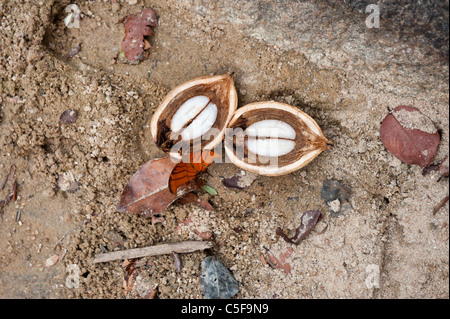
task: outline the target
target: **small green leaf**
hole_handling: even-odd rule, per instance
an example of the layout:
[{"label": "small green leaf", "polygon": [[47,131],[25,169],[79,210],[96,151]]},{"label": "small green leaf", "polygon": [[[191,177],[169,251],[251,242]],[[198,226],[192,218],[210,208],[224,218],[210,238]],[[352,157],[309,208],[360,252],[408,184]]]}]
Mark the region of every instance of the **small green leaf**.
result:
[{"label": "small green leaf", "polygon": [[203,185],[201,188],[205,191],[211,195],[216,195],[218,194],[216,190],[215,189],[208,185]]}]

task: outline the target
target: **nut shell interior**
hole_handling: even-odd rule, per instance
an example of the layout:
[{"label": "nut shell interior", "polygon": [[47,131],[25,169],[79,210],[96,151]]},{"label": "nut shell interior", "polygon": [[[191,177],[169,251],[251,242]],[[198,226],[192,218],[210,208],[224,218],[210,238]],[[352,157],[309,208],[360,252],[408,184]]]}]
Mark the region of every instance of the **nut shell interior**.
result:
[{"label": "nut shell interior", "polygon": [[[282,103],[269,101],[249,104],[237,110],[228,124],[227,134],[225,140],[225,150],[228,157],[235,165],[243,169],[262,175],[274,176],[286,174],[305,166],[323,151],[329,148],[333,144],[323,134],[317,123],[308,115],[295,107]],[[250,136],[248,128],[256,123],[273,123],[273,121],[282,123],[278,127],[291,127],[295,133],[288,136],[282,132],[277,134],[267,133],[266,129],[260,128],[259,136]],[[274,138],[267,135],[277,136],[282,143],[260,143],[260,147],[280,147],[280,151],[266,150],[259,152],[254,151],[254,147],[249,147],[249,140],[264,140],[268,138]],[[278,152],[281,156],[271,156]],[[286,144],[292,144],[292,147]]]},{"label": "nut shell interior", "polygon": [[[212,149],[220,143],[223,139],[227,125],[237,107],[237,93],[234,85],[233,74],[229,73],[223,75],[202,77],[189,81],[178,86],[169,92],[155,112],[151,121],[151,132],[155,142],[164,152],[168,153],[173,157],[180,158],[180,149]],[[182,105],[191,99],[199,96],[206,97],[216,108],[215,119],[210,128],[199,136],[192,139],[184,139],[180,131],[174,133],[171,127],[172,120]],[[194,118],[188,120],[183,128],[186,128],[206,109],[201,109],[200,113]],[[189,134],[184,134],[184,136],[189,136]]]}]

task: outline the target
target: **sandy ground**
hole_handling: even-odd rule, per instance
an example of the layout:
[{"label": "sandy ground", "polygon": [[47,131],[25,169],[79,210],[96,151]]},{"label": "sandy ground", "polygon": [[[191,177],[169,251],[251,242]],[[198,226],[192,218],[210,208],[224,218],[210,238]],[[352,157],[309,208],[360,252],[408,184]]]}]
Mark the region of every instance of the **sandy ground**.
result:
[{"label": "sandy ground", "polygon": [[[200,281],[202,259],[214,252],[232,272],[239,283],[237,298],[449,298],[449,248],[448,203],[433,217],[432,210],[448,192],[448,178],[438,183],[437,171],[423,177],[421,167],[405,165],[388,153],[379,139],[379,123],[396,105],[413,105],[432,119],[442,138],[434,163],[448,156],[449,129],[448,44],[448,9],[428,16],[431,22],[409,21],[408,6],[398,15],[383,14],[380,30],[365,27],[365,2],[335,5],[330,1],[232,1],[222,2],[194,0],[178,1],[120,1],[114,8],[110,1],[76,1],[84,15],[79,28],[66,28],[63,21],[68,1],[0,1],[0,183],[7,175],[12,164],[16,166],[17,200],[6,205],[0,225],[0,298],[124,298],[123,280],[125,272],[120,261],[93,265],[95,253],[201,238],[197,232],[213,231],[218,248],[211,252],[198,252],[182,256],[182,273],[177,273],[171,255],[141,259],[136,289],[126,297],[137,298],[157,285],[157,298],[203,298]],[[149,128],[150,117],[167,92],[176,85],[199,76],[234,71],[240,106],[257,101],[274,100],[294,105],[312,116],[335,145],[301,170],[282,177],[256,176],[251,186],[243,190],[225,189],[221,180],[240,171],[232,164],[212,165],[207,182],[219,192],[216,197],[200,191],[200,197],[211,202],[215,211],[175,203],[161,214],[165,222],[152,224],[151,219],[125,215],[114,211],[125,183],[143,163],[164,154],[154,146]],[[137,65],[121,63],[119,56],[125,26],[116,22],[125,15],[139,12],[142,5],[154,9],[159,18],[148,59]],[[334,218],[319,195],[324,180],[337,180],[350,189],[352,209]],[[290,234],[298,225],[302,212],[318,208],[325,217],[299,246],[289,244],[274,233],[278,226]],[[76,110],[78,117],[74,124],[61,125],[59,115],[67,109]],[[57,182],[69,176],[79,182],[79,190],[68,192]],[[273,268],[261,259],[276,255],[283,267]],[[447,35],[433,34],[433,27],[444,25],[447,20]],[[56,254],[62,257],[54,266],[46,267],[46,260]],[[81,42],[81,52],[67,60],[67,53]],[[79,286],[74,287],[73,269],[79,270]],[[0,194],[2,199],[11,188],[11,180]],[[403,20],[415,27],[402,27]]]}]

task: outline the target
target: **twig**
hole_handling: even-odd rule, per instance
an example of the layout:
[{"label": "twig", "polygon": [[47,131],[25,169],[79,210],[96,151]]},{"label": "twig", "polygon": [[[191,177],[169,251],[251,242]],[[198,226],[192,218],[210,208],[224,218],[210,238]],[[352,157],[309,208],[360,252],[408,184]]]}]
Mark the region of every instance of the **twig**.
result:
[{"label": "twig", "polygon": [[175,252],[172,252],[172,255],[174,259],[176,270],[179,274],[181,271],[181,260],[179,254]]},{"label": "twig", "polygon": [[2,190],[4,189],[6,185],[9,180],[13,180],[11,179],[15,176],[14,175],[16,168],[14,165],[11,165],[9,174],[8,174],[3,183],[1,187],[1,191]]},{"label": "twig", "polygon": [[107,262],[116,260],[125,259],[131,259],[149,256],[161,255],[168,254],[172,254],[173,252],[180,253],[190,253],[195,251],[209,249],[213,247],[212,242],[206,241],[185,241],[185,242],[162,244],[158,245],[132,249],[122,251],[118,251],[106,253],[97,254],[94,259],[93,263]]},{"label": "twig", "polygon": [[441,208],[442,208],[449,199],[449,195],[447,195],[447,196],[443,198],[443,199],[433,210],[433,215],[435,215],[440,209]]}]

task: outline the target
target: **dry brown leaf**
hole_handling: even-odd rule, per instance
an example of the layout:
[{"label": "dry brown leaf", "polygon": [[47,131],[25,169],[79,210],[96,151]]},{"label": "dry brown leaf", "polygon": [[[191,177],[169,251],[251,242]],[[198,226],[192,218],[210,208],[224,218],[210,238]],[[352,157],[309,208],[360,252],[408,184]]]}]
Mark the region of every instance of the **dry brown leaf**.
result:
[{"label": "dry brown leaf", "polygon": [[149,44],[144,38],[144,36],[150,36],[154,33],[150,26],[157,26],[157,17],[153,10],[147,8],[143,8],[140,14],[132,14],[120,20],[119,22],[125,21],[125,32],[126,34],[122,42],[122,47],[126,57],[131,61],[141,61],[144,57],[144,50],[149,49]]},{"label": "dry brown leaf", "polygon": [[186,193],[197,189],[199,187],[194,183],[189,183],[179,190],[177,195],[171,193],[169,189],[169,178],[173,169],[177,163],[168,157],[152,160],[146,163],[137,171],[126,185],[122,194],[121,199],[117,207],[117,211],[127,213],[133,213],[140,214],[147,217],[150,217],[163,211],[173,202],[178,198],[185,195]]},{"label": "dry brown leaf", "polygon": [[387,115],[383,121],[380,128],[380,137],[385,147],[396,157],[406,164],[415,164],[424,167],[429,166],[436,153],[440,140],[440,136],[431,120],[420,112],[417,108],[409,106],[397,106],[391,114]]},{"label": "dry brown leaf", "polygon": [[200,232],[199,230],[195,229],[192,231],[197,235],[201,237],[202,239],[206,240],[210,240],[214,235],[212,231],[208,231]]},{"label": "dry brown leaf", "polygon": [[55,255],[52,256],[47,259],[44,264],[45,267],[50,267],[54,265],[59,261],[60,257],[60,256],[55,254]]},{"label": "dry brown leaf", "polygon": [[313,227],[314,227],[321,217],[321,213],[318,211],[311,210],[313,211],[308,211],[303,214],[301,218],[301,222],[300,226],[296,230],[295,234],[291,239],[284,233],[280,227],[277,226],[276,233],[283,238],[286,242],[297,245],[309,234]]},{"label": "dry brown leaf", "polygon": [[257,174],[241,170],[233,176],[229,178],[224,178],[222,181],[223,185],[228,188],[232,188],[239,189],[241,190],[249,187],[254,181],[257,177],[258,176]]}]

